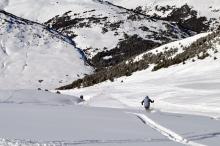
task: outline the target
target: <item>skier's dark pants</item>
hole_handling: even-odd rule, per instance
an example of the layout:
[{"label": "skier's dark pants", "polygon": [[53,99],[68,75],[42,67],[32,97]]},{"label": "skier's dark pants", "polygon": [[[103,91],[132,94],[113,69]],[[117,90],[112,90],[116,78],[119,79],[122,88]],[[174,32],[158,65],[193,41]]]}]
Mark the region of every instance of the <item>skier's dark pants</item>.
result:
[{"label": "skier's dark pants", "polygon": [[150,108],[150,106],[146,107],[145,106],[145,110],[149,110]]}]

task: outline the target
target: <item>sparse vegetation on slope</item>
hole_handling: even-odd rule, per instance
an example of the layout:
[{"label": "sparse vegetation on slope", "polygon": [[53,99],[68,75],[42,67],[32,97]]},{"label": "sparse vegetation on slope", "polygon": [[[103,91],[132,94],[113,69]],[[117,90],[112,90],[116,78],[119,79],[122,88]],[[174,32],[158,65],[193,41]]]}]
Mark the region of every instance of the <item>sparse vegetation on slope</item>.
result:
[{"label": "sparse vegetation on slope", "polygon": [[72,84],[58,88],[59,90],[85,87],[92,86],[92,85],[100,83],[107,80],[114,81],[114,78],[118,78],[122,76],[129,76],[134,72],[148,68],[150,64],[154,64],[155,65],[152,71],[156,71],[162,68],[165,68],[173,65],[182,63],[185,64],[187,60],[193,59],[191,60],[197,61],[193,58],[197,57],[197,59],[203,59],[209,56],[209,51],[211,51],[215,53],[217,53],[217,51],[213,45],[213,44],[220,43],[220,38],[216,36],[220,36],[219,30],[218,32],[214,32],[205,37],[203,37],[199,39],[193,43],[188,47],[186,47],[182,46],[183,52],[179,53],[177,53],[179,48],[168,48],[163,52],[154,53],[150,52],[143,55],[142,59],[136,62],[133,58],[118,64],[118,65],[110,67],[100,69],[95,73],[91,75],[88,75],[83,78],[73,82]]},{"label": "sparse vegetation on slope", "polygon": [[[127,60],[133,56],[137,55],[150,50],[162,44],[158,43],[149,40],[145,40],[140,37],[137,35],[130,36],[126,35],[126,39],[120,42],[119,43],[117,47],[111,50],[104,51],[99,53],[92,58],[91,61],[91,62],[95,67],[100,68],[116,65],[117,64],[124,61],[125,60]],[[108,59],[104,58],[107,57],[110,56],[110,59],[106,58]]]},{"label": "sparse vegetation on slope", "polygon": [[74,10],[74,9],[63,14],[55,16],[45,23],[48,27],[56,30],[64,35],[68,36],[76,42],[77,46],[85,52],[86,56],[93,66],[97,68],[107,67],[115,65],[124,61],[135,55],[137,55],[154,48],[160,45],[185,38],[191,36],[195,34],[195,32],[189,31],[189,32],[181,28],[175,23],[170,22],[163,20],[155,18],[155,19],[143,14],[137,10],[133,10],[124,8],[105,1],[95,1],[93,6],[91,8],[83,7],[83,11]]}]

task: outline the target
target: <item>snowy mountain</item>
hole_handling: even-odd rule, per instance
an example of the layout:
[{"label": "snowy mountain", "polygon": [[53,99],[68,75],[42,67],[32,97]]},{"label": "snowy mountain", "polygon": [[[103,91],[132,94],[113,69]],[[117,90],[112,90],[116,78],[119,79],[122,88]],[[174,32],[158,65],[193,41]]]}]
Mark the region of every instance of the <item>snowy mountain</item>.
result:
[{"label": "snowy mountain", "polygon": [[142,14],[140,14],[122,7],[118,7],[103,1],[97,0],[86,0],[82,1],[74,0],[71,1],[67,0],[60,0],[56,1],[52,0],[45,1],[39,0],[35,1],[31,0],[17,1],[13,0],[9,0],[4,7],[5,10],[22,17],[36,21],[41,23],[45,22],[45,24],[63,34],[73,38],[79,48],[83,49],[87,57],[93,65],[100,68],[101,67],[110,66],[118,63],[130,57],[151,49],[165,43],[188,37],[196,33],[185,29],[173,23],[167,21],[150,18]]},{"label": "snowy mountain", "polygon": [[[133,64],[128,62],[124,68],[133,72],[133,74],[128,76],[125,75],[120,77],[111,79],[111,75],[122,75],[120,69],[117,73],[116,70],[110,69],[84,78],[82,83],[80,79],[69,86],[62,87],[70,90],[61,91],[61,92],[69,95],[84,95],[88,105],[99,107],[128,108],[137,109],[141,108],[141,102],[144,96],[148,95],[155,100],[155,104],[153,104],[153,108],[168,112],[203,115],[207,116],[216,117],[220,117],[219,98],[220,92],[219,88],[220,84],[220,33],[205,33],[189,38],[162,46],[151,51],[133,58]],[[145,64],[140,60],[145,60],[148,65],[144,70],[134,72],[133,67],[140,67],[134,65]],[[156,63],[150,63],[150,61],[154,62],[153,57],[149,60],[145,57],[154,54],[162,57],[161,60],[155,58]],[[86,87],[82,88],[78,88],[70,89],[79,85]],[[123,68],[120,65],[118,69]],[[156,71],[151,71],[156,69]]]},{"label": "snowy mountain", "polygon": [[106,2],[100,1],[87,1],[87,3],[76,3],[70,11],[68,11],[62,15],[58,15],[45,23],[49,27],[54,29],[60,32],[73,38],[76,43],[78,47],[83,49],[93,65],[98,68],[115,65],[130,57],[151,49],[165,43],[185,38],[194,34],[194,32],[183,29],[177,25],[167,21],[150,18],[144,15],[139,14],[124,8],[120,8],[112,5]]},{"label": "snowy mountain", "polygon": [[81,1],[75,0],[50,0],[46,1],[40,0],[24,0],[20,1],[12,0],[5,0],[0,2],[1,7],[5,10],[22,17],[45,24],[54,29],[72,38],[76,43],[77,47],[83,49],[87,57],[94,66],[100,68],[117,64],[131,57],[164,44],[194,35],[199,33],[218,29],[220,24],[219,15],[220,4],[219,4],[218,0],[212,0],[208,5],[206,1],[202,2],[195,0],[184,0],[180,1],[166,0],[155,0],[151,1],[147,0],[103,0],[85,0]]},{"label": "snowy mountain", "polygon": [[106,0],[116,5],[125,7],[129,9],[132,9],[140,13],[142,13],[154,18],[163,19],[163,20],[172,21],[177,23],[183,27],[199,33],[199,32],[203,32],[205,31],[218,29],[220,25],[220,20],[219,16],[220,8],[220,3],[218,0],[214,0],[208,1],[202,0]]},{"label": "snowy mountain", "polygon": [[71,88],[92,86],[107,80],[114,81],[114,79],[118,78],[122,76],[130,76],[134,72],[150,68],[153,72],[161,69],[170,67],[176,65],[182,64],[184,65],[188,62],[193,61],[191,62],[196,62],[197,60],[201,60],[211,58],[218,63],[219,53],[220,35],[219,31],[211,33],[204,33],[175,42],[163,45],[150,51],[146,52],[121,63],[117,65],[107,68],[101,70],[91,75],[86,76],[82,79],[76,80],[71,84],[58,89],[71,89]]},{"label": "snowy mountain", "polygon": [[22,17],[28,19],[42,23],[47,21],[57,15],[61,15],[69,11],[74,10],[80,13],[85,12],[86,8],[93,7],[101,2],[106,1],[121,7],[134,10],[137,12],[145,14],[152,17],[152,16],[177,22],[182,21],[181,23],[185,26],[192,24],[194,24],[189,22],[197,22],[196,25],[201,24],[202,27],[203,24],[205,28],[201,27],[201,28],[197,28],[199,32],[204,29],[212,28],[219,25],[219,18],[220,2],[217,0],[206,1],[194,0],[80,0],[82,1],[74,0],[46,0],[48,1],[40,0],[19,0],[21,1],[13,0],[0,0],[0,8],[17,15]]},{"label": "snowy mountain", "polygon": [[0,82],[5,84],[0,84],[0,88],[3,89],[8,88],[12,89],[23,88],[53,88],[60,84],[70,83],[70,81],[79,78],[79,76],[84,76],[85,73],[88,74],[92,72],[92,68],[88,66],[83,58],[82,54],[80,54],[80,50],[74,47],[74,42],[56,32],[51,30],[40,24],[29,21],[15,16],[4,11],[0,11],[0,59]]},{"label": "snowy mountain", "polygon": [[[197,146],[219,146],[220,136],[220,89],[220,29],[220,4],[219,0],[206,1],[202,0],[87,0],[0,0],[0,113],[1,117],[0,124],[0,146],[71,146],[76,145],[95,146],[99,145],[108,146],[180,146],[184,145]],[[150,109],[146,111],[141,102],[147,95],[156,102],[151,103]],[[52,89],[60,87],[58,91]]]}]

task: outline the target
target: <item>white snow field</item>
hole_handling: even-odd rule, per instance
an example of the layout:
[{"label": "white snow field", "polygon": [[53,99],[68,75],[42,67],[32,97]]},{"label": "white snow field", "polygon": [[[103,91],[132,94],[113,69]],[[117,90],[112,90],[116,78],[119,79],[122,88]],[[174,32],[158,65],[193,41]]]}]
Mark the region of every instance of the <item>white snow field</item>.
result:
[{"label": "white snow field", "polygon": [[148,112],[141,110],[104,108],[83,106],[79,104],[79,100],[77,97],[57,94],[44,91],[22,90],[0,90],[0,113],[1,117],[0,124],[0,146],[7,146],[71,146],[76,145],[95,146],[99,145],[114,146],[130,146],[137,145],[142,146],[146,145],[155,146],[176,146],[181,145],[202,146],[207,145],[218,146],[220,126],[219,121],[211,118],[192,115],[173,114],[156,111]]},{"label": "white snow field", "polygon": [[167,137],[155,131],[151,128],[143,124],[135,115],[127,113],[121,110],[101,108],[92,108],[80,106],[73,106],[80,100],[76,97],[55,94],[43,91],[23,90],[10,91],[8,90],[0,90],[0,113],[1,117],[0,124],[0,137],[4,137],[4,139],[0,139],[0,145],[6,146],[23,145],[41,145],[45,144],[52,145],[116,145],[144,145],[148,144],[157,146],[163,144],[168,145],[182,145],[168,139]]},{"label": "white snow field", "polygon": [[73,46],[71,41],[64,37],[63,37],[56,32],[47,30],[45,27],[39,24],[18,18],[7,13],[0,10],[0,59],[0,89],[29,89],[46,88],[53,89],[60,84],[65,84],[70,81],[79,78],[78,76],[82,76],[86,73],[89,74],[94,70],[89,66],[85,65],[85,62],[82,55],[77,48]]}]

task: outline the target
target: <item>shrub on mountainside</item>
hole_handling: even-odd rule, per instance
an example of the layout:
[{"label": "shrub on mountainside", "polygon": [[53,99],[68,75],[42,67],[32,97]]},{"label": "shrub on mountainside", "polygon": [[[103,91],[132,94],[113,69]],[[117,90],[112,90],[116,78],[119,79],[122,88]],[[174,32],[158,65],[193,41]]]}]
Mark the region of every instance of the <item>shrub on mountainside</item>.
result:
[{"label": "shrub on mountainside", "polygon": [[[96,54],[90,61],[96,68],[101,68],[115,65],[120,63],[124,61],[122,60],[127,60],[133,56],[137,55],[143,52],[145,52],[159,46],[161,44],[152,41],[150,40],[146,40],[142,38],[137,35],[134,35],[130,36],[126,34],[124,34],[124,40],[121,40],[118,44],[118,46],[110,50],[103,51]],[[110,59],[106,59],[106,57],[110,57],[108,56],[112,57]]]},{"label": "shrub on mountainside", "polygon": [[92,85],[100,83],[107,80],[114,81],[115,78],[118,78],[122,76],[129,76],[134,72],[136,71],[145,69],[149,67],[148,63],[143,60],[144,61],[138,62],[129,62],[129,63],[124,62],[112,67],[105,68],[99,71],[94,74],[85,76],[83,79],[80,79],[73,82],[72,84],[58,88],[60,90],[76,88],[92,86]]},{"label": "shrub on mountainside", "polygon": [[[209,56],[208,52],[207,51],[211,49],[214,53],[216,51],[212,45],[213,45],[213,41],[217,41],[216,40],[220,42],[220,40],[214,39],[218,34],[220,37],[220,32],[217,32],[210,34],[207,36],[199,39],[193,43],[188,47],[184,48],[182,53],[176,54],[178,50],[178,48],[165,48],[165,51],[154,54],[150,52],[143,55],[142,59],[138,61],[134,61],[132,57],[130,60],[124,61],[114,66],[103,68],[91,75],[87,75],[83,78],[75,81],[72,84],[58,88],[60,90],[76,88],[92,86],[92,85],[100,83],[107,80],[114,81],[115,78],[118,78],[122,76],[129,76],[134,72],[141,70],[147,69],[148,68],[150,64],[155,64],[154,69],[153,67],[152,71],[156,71],[162,68],[166,68],[172,65],[183,63],[184,64],[187,60],[192,59],[193,63],[195,61],[194,57],[198,57],[198,59],[203,59]],[[215,56],[214,59],[218,59]]]},{"label": "shrub on mountainside", "polygon": [[[208,52],[207,52],[211,47],[212,49],[212,42],[215,37],[219,34],[219,32],[215,32],[215,33],[210,34],[206,37],[201,38],[196,41],[189,46],[190,47],[184,48],[184,51],[182,53],[178,54],[173,58],[164,59],[163,62],[160,62],[154,66],[153,71],[156,71],[162,68],[166,68],[172,65],[178,64],[187,60],[191,58],[193,58],[197,56],[198,59],[204,59],[209,56]],[[191,60],[194,62],[195,62],[195,59]]]},{"label": "shrub on mountainside", "polygon": [[200,54],[202,55],[197,55],[197,58],[201,60],[202,60],[209,56],[209,53],[205,52],[205,53]]}]

